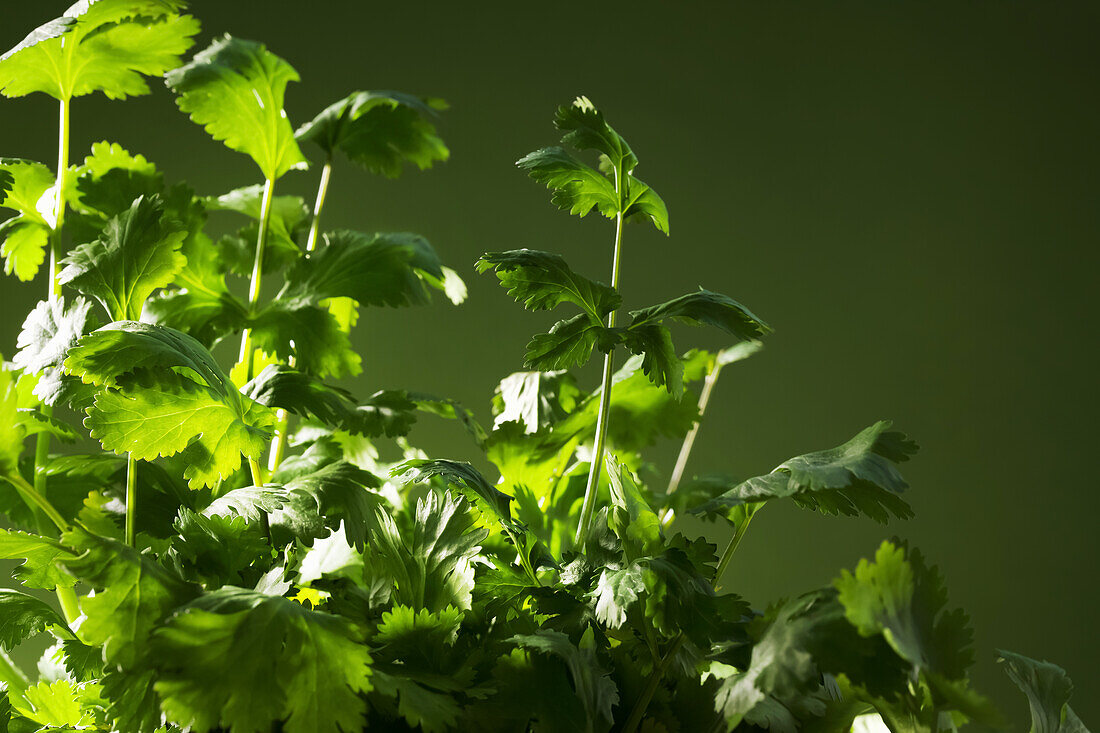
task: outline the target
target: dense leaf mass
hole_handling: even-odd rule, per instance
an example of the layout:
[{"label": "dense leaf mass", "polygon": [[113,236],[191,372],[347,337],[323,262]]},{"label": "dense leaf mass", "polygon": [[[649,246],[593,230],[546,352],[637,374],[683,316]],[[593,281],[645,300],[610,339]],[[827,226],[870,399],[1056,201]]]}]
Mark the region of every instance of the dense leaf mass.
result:
[{"label": "dense leaf mass", "polygon": [[[181,109],[214,138],[257,162],[263,181],[233,181],[202,195],[115,142],[96,142],[82,161],[58,172],[31,160],[0,158],[0,206],[14,213],[0,227],[6,274],[33,281],[51,254],[46,295],[25,318],[12,361],[0,363],[0,556],[13,565],[12,588],[0,590],[0,732],[104,730],[119,733],[352,733],[364,730],[513,732],[862,731],[883,725],[895,733],[941,733],[971,721],[998,727],[1003,719],[967,679],[975,654],[966,613],[950,607],[942,575],[915,549],[898,539],[807,593],[756,607],[724,584],[740,542],[770,501],[786,499],[825,515],[866,516],[881,522],[910,516],[901,469],[917,445],[882,420],[836,448],[799,455],[748,481],[686,469],[723,367],[758,353],[771,327],[732,297],[701,289],[627,314],[616,282],[625,221],[640,219],[668,234],[668,209],[653,189],[635,177],[636,151],[585,96],[556,110],[561,143],[524,156],[518,166],[551,190],[553,203],[581,217],[593,211],[613,220],[616,271],[609,280],[578,273],[557,253],[501,247],[482,256],[472,269],[495,275],[510,297],[531,311],[565,308],[555,326],[530,338],[524,370],[499,380],[488,429],[475,409],[401,385],[372,385],[359,396],[333,380],[362,370],[352,331],[376,309],[428,305],[436,292],[457,306],[467,297],[464,281],[418,233],[326,230],[321,216],[336,157],[383,177],[431,167],[450,156],[438,130],[441,101],[392,91],[357,91],[325,107],[295,133],[284,109],[284,94],[298,72],[259,43],[225,36],[182,63],[198,27],[182,0],[82,0],[0,58],[0,91],[15,98],[38,90],[61,100],[64,141],[70,99],[96,91],[116,99],[148,91],[145,76],[163,74]],[[1003,651],[1005,670],[1029,699],[1033,733],[1088,733],[1068,702],[1074,689],[1064,669]],[[315,202],[274,190],[278,179],[306,165],[299,143],[317,146],[324,158]],[[426,413],[449,420],[469,438],[469,456],[438,457],[418,418]],[[719,352],[677,350],[670,329],[677,323],[711,326],[734,342]],[[718,547],[676,522],[690,511],[731,523],[733,537]],[[21,669],[8,654],[36,636],[53,639],[34,670]],[[464,369],[458,338],[433,355],[440,369]],[[598,351],[606,363],[598,385],[571,371]],[[649,450],[664,440],[682,446],[675,466]]]}]

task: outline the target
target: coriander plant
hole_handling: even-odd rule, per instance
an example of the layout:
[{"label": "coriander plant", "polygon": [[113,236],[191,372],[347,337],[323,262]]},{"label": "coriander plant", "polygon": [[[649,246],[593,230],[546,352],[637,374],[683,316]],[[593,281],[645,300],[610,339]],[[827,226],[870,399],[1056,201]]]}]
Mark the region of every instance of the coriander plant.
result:
[{"label": "coriander plant", "polygon": [[[48,291],[25,320],[13,357],[0,371],[0,558],[18,561],[14,589],[0,590],[0,729],[15,732],[47,730],[347,733],[364,729],[442,731],[847,731],[881,725],[896,733],[949,731],[968,721],[1000,726],[1002,716],[967,681],[973,654],[967,616],[948,607],[943,579],[916,549],[895,539],[810,593],[757,610],[720,581],[753,517],[770,502],[786,500],[824,515],[908,518],[900,466],[918,447],[887,422],[876,422],[837,447],[800,455],[748,481],[687,472],[691,449],[721,370],[758,352],[771,327],[731,297],[702,289],[625,312],[618,292],[627,224],[635,220],[669,233],[669,211],[656,191],[634,175],[640,158],[587,97],[559,107],[554,121],[563,143],[521,157],[517,166],[551,190],[554,205],[582,217],[594,212],[614,221],[609,285],[575,272],[561,254],[523,249],[485,253],[476,263],[528,309],[573,311],[527,344],[525,370],[503,378],[494,397],[491,430],[455,401],[404,389],[381,389],[363,399],[332,382],[361,371],[349,335],[369,308],[427,305],[436,291],[457,306],[467,294],[460,276],[416,233],[325,231],[322,216],[337,157],[389,179],[445,161],[450,153],[434,127],[443,102],[392,91],[355,91],[295,129],[283,106],[295,69],[258,42],[225,36],[185,60],[200,27],[181,0],[82,0],[0,58],[0,92],[9,99],[42,92],[60,103],[57,167],[15,157],[0,159],[0,206],[15,212],[0,227],[5,273],[28,282],[44,267]],[[149,78],[163,75],[180,109],[218,141],[255,161],[259,176],[207,195],[167,178],[150,160],[106,140],[70,163],[69,110],[77,97],[99,92],[115,100],[149,92]],[[1058,666],[1001,651],[1006,671],[1029,698],[1033,732],[1085,731],[1068,704],[1073,685]],[[433,457],[416,447],[413,425],[424,414],[456,420],[468,431],[474,463]],[[668,326],[673,321],[716,327],[732,340],[720,353],[675,348]],[[687,512],[730,524],[732,540],[722,549],[677,531],[674,520]],[[661,436],[684,441],[667,483],[646,467],[645,452]],[[43,633],[53,640],[34,671],[20,668],[7,652]],[[308,175],[318,165],[316,201],[278,193],[284,177]],[[591,392],[570,371],[599,352],[603,377]],[[207,234],[210,217],[238,217],[238,231],[215,239]],[[230,341],[235,363],[214,357]]]}]

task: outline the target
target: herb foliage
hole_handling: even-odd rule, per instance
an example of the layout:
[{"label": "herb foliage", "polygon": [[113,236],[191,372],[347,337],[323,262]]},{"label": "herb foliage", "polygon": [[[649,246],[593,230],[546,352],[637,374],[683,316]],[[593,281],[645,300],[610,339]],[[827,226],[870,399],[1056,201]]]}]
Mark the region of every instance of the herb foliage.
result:
[{"label": "herb foliage", "polygon": [[[752,518],[773,500],[828,515],[909,518],[899,466],[916,452],[916,443],[881,420],[835,448],[800,455],[748,481],[686,474],[690,452],[721,370],[758,352],[772,328],[746,306],[705,288],[626,312],[618,288],[625,224],[637,221],[669,234],[669,213],[658,192],[635,175],[640,158],[591,101],[581,96],[555,113],[562,144],[522,156],[517,167],[550,190],[552,204],[581,218],[594,212],[614,222],[609,283],[578,273],[557,253],[522,250],[487,252],[476,264],[528,310],[562,310],[562,320],[527,344],[526,369],[499,382],[491,430],[455,401],[396,388],[360,398],[331,381],[360,371],[349,337],[363,309],[463,302],[466,286],[423,237],[411,233],[324,231],[320,222],[336,156],[389,179],[445,161],[450,153],[434,127],[444,102],[393,91],[353,91],[295,130],[282,106],[295,69],[260,43],[226,36],[185,60],[200,27],[180,0],[82,0],[0,58],[0,90],[7,98],[42,92],[60,102],[58,167],[16,158],[0,158],[0,206],[14,213],[0,225],[5,272],[27,282],[48,267],[48,296],[27,316],[14,356],[0,371],[0,558],[19,561],[13,578],[22,588],[56,593],[59,609],[23,589],[0,590],[0,730],[312,732],[395,730],[586,731],[848,731],[874,721],[897,733],[946,731],[969,721],[1000,726],[1002,717],[967,681],[974,654],[966,613],[949,607],[943,579],[917,550],[895,539],[818,589],[758,611],[721,583]],[[253,158],[262,179],[210,197],[172,183],[149,161],[110,142],[96,143],[81,164],[69,165],[69,105],[79,96],[99,92],[114,100],[141,94],[162,74],[183,112],[229,149]],[[1006,671],[1030,700],[1033,732],[1086,731],[1069,704],[1073,684],[1056,665],[1001,651]],[[414,425],[427,415],[460,421],[491,477],[466,461],[429,457],[414,446]],[[671,339],[672,321],[718,328],[735,343],[723,352],[680,352]],[[660,436],[684,440],[667,487],[642,481],[643,454]],[[686,512],[730,523],[734,535],[723,549],[675,531],[673,521]],[[275,193],[279,180],[307,169],[312,154],[321,161],[315,202]],[[43,633],[55,639],[32,675],[14,664],[6,652]],[[215,241],[204,232],[211,211],[239,215],[239,231]],[[602,382],[590,392],[568,371],[601,352]],[[210,350],[225,339],[241,339],[236,365],[221,365]],[[261,285],[274,277],[283,284],[266,302]]]}]

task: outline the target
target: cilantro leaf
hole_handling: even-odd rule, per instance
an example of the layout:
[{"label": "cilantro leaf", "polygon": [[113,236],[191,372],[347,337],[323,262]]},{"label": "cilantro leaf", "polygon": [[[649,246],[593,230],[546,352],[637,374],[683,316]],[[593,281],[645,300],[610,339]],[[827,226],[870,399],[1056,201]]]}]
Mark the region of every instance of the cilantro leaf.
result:
[{"label": "cilantro leaf", "polygon": [[603,325],[593,323],[590,317],[585,312],[568,319],[557,322],[547,333],[535,335],[527,345],[524,364],[527,368],[545,371],[564,369],[587,362],[598,341],[605,337],[608,331]]},{"label": "cilantro leaf", "polygon": [[51,590],[57,587],[72,587],[76,581],[74,577],[60,569],[57,562],[62,557],[71,554],[71,550],[53,540],[35,535],[17,531],[0,529],[0,558],[25,560],[13,571],[13,577],[27,587]]},{"label": "cilantro leaf", "polygon": [[58,278],[60,283],[69,285],[99,301],[113,321],[138,320],[145,302],[154,290],[169,285],[187,260],[178,250],[187,234],[180,223],[167,218],[162,200],[156,195],[150,198],[138,197],[127,211],[108,222],[100,238],[93,242],[75,247],[61,263],[65,266]]},{"label": "cilantro leaf", "polygon": [[517,161],[517,166],[553,190],[552,203],[582,217],[594,208],[610,219],[621,213],[625,219],[647,219],[667,235],[669,231],[668,212],[664,202],[649,186],[631,174],[639,162],[626,140],[608,125],[602,113],[584,96],[575,99],[572,104],[559,106],[554,122],[556,127],[565,132],[562,142],[579,150],[596,150],[600,155],[599,170],[594,169],[576,159],[561,147],[551,147],[536,151]]},{"label": "cilantro leaf", "polygon": [[309,610],[289,599],[228,586],[198,598],[173,615],[152,637],[150,655],[159,675],[155,687],[167,718],[180,726],[204,733],[223,726],[235,730],[264,730],[283,719],[282,729],[290,733],[331,733],[363,729],[365,706],[360,694],[370,690],[371,658],[360,631],[340,617]]},{"label": "cilantro leaf", "polygon": [[195,594],[197,589],[170,573],[151,559],[118,541],[75,530],[63,536],[64,543],[82,550],[80,555],[63,559],[64,566],[77,578],[91,585],[98,592],[80,599],[81,612],[86,616],[77,633],[83,642],[92,646],[102,646],[105,662],[125,667],[134,663],[143,651],[152,631],[171,610]]},{"label": "cilantro leaf", "polygon": [[391,473],[402,483],[422,483],[439,476],[448,486],[453,486],[480,499],[482,505],[487,507],[507,529],[523,531],[521,527],[511,518],[510,503],[512,498],[494,487],[469,463],[439,459],[434,460],[414,459],[395,466]]},{"label": "cilantro leaf", "polygon": [[398,699],[397,713],[411,726],[427,733],[444,733],[453,729],[462,711],[451,695],[434,691],[412,679],[375,670],[373,678],[376,694]]},{"label": "cilantro leaf", "polygon": [[1087,729],[1068,704],[1074,689],[1073,684],[1063,668],[1049,662],[1036,660],[1004,650],[998,650],[998,661],[1015,684],[1028,698],[1031,717],[1031,733],[1087,733]]},{"label": "cilantro leaf", "polygon": [[475,266],[479,273],[492,269],[510,296],[530,310],[551,309],[564,302],[574,303],[587,313],[595,323],[602,324],[608,314],[621,304],[621,296],[610,287],[583,277],[574,272],[560,255],[534,250],[523,249],[482,255]]},{"label": "cilantro leaf", "polygon": [[551,201],[559,208],[583,218],[594,208],[605,217],[612,218],[619,212],[619,200],[613,182],[599,172],[576,159],[563,148],[555,146],[535,151],[516,161],[516,165],[537,181],[553,191]]},{"label": "cilantro leaf", "polygon": [[279,298],[314,303],[327,298],[348,297],[361,304],[395,307],[427,304],[431,300],[426,286],[441,287],[445,277],[439,257],[425,238],[411,233],[381,233],[369,234],[343,230],[324,234],[325,243],[288,272],[286,285]]},{"label": "cilantro leaf", "polygon": [[43,681],[26,689],[22,694],[10,694],[5,696],[10,700],[13,710],[29,720],[43,727],[38,730],[56,730],[67,731],[87,729],[93,725],[99,711],[99,685],[95,683],[74,684],[65,678],[50,683]]},{"label": "cilantro leaf", "polygon": [[[321,376],[341,376],[358,374],[361,370],[361,357],[352,349],[349,337],[329,310],[307,300],[286,298],[279,296],[246,322],[251,329],[252,341],[256,347],[285,361],[295,357],[297,368],[304,372]],[[219,310],[218,317],[229,315],[229,311]]]},{"label": "cilantro leaf", "polygon": [[741,340],[748,341],[757,340],[771,332],[771,328],[742,305],[726,296],[700,288],[698,291],[684,295],[661,304],[630,312],[633,320],[629,328],[634,329],[662,322],[668,319],[674,319],[693,325],[712,325]]},{"label": "cilantro leaf", "polygon": [[338,149],[357,165],[373,173],[395,178],[400,175],[404,162],[412,163],[422,170],[429,168],[434,162],[448,160],[449,152],[429,119],[447,106],[441,100],[420,98],[412,95],[389,91],[357,91],[332,104],[295,132],[298,142],[312,142],[318,145],[330,160]]},{"label": "cilantro leaf", "polygon": [[184,576],[208,587],[229,584],[241,584],[244,570],[265,557],[270,558],[270,548],[259,527],[251,525],[246,518],[238,516],[213,515],[196,513],[182,506],[173,527],[177,534],[173,541],[171,553],[185,569]]},{"label": "cilantro leaf", "polygon": [[533,634],[514,636],[512,641],[524,649],[558,658],[565,663],[571,675],[576,696],[582,701],[586,715],[585,731],[589,733],[603,729],[614,720],[612,709],[619,701],[619,695],[615,683],[596,658],[593,639],[590,632],[583,637],[579,647],[573,644],[567,635],[557,631],[543,629]]},{"label": "cilantro leaf", "polygon": [[158,76],[177,65],[180,57],[193,43],[192,37],[199,32],[199,24],[192,16],[178,14],[184,3],[174,0],[89,0],[72,5],[63,16],[38,27],[23,41],[0,58],[0,92],[9,97],[17,97],[40,91],[62,101],[101,90],[111,100],[146,94],[150,91],[142,75]]},{"label": "cilantro leaf", "polygon": [[44,261],[47,243],[52,229],[53,205],[52,196],[46,195],[52,191],[55,183],[54,175],[46,166],[32,161],[9,158],[0,158],[0,173],[10,183],[0,199],[0,206],[15,211],[17,215],[0,223],[0,236],[3,240],[0,253],[5,259],[5,274],[15,274],[21,281],[31,281]]},{"label": "cilantro leaf", "polygon": [[95,323],[94,318],[89,320],[90,302],[78,296],[68,306],[62,296],[48,301],[41,301],[27,316],[17,340],[18,351],[12,359],[15,365],[39,377],[33,392],[45,405],[55,405],[65,393],[63,363],[68,351]]},{"label": "cilantro leaf", "polygon": [[118,389],[108,389],[98,393],[85,421],[92,438],[99,440],[105,449],[120,454],[127,453],[142,461],[184,452],[188,465],[184,473],[191,487],[210,486],[234,473],[240,466],[242,454],[251,459],[257,459],[266,448],[275,419],[270,410],[247,399],[230,400],[216,390],[172,372],[155,375],[147,370],[142,370],[120,380]]},{"label": "cilantro leaf", "polygon": [[138,369],[168,370],[182,367],[195,373],[222,396],[228,397],[238,392],[231,381],[204,346],[193,338],[181,332],[161,326],[133,321],[121,321],[109,324],[85,336],[70,350],[64,364],[66,371],[79,377],[84,383],[102,387],[116,387],[120,376]]},{"label": "cilantro leaf", "polygon": [[343,522],[327,537],[317,539],[302,557],[298,570],[299,582],[307,584],[324,577],[361,577],[364,569],[364,559],[347,540]]},{"label": "cilantro leaf", "polygon": [[439,612],[450,606],[462,609],[470,609],[474,577],[472,562],[481,552],[481,544],[489,534],[487,529],[477,527],[466,498],[434,490],[418,499],[411,531],[401,532],[392,518],[385,512],[378,512],[379,525],[370,547],[370,552],[381,560],[381,564],[395,582],[393,601],[413,608]]},{"label": "cilantro leaf", "polygon": [[324,383],[303,373],[282,365],[270,365],[241,390],[250,398],[265,406],[281,408],[302,416],[312,416],[333,427],[357,435],[372,437],[392,437],[406,435],[415,420],[416,404],[402,391],[379,391],[361,404],[347,391]]},{"label": "cilantro leaf", "polygon": [[282,508],[289,499],[289,494],[282,488],[275,486],[256,487],[256,486],[233,489],[217,497],[201,511],[203,515],[209,517],[228,517],[235,516],[244,518],[247,522],[260,522],[263,516]]},{"label": "cilantro leaf", "polygon": [[915,671],[925,671],[941,675],[949,680],[961,679],[973,661],[972,634],[966,614],[961,609],[945,612],[947,598],[942,576],[935,567],[926,566],[920,552],[885,541],[878,549],[873,563],[861,559],[854,574],[844,569],[834,583],[848,619],[864,636],[881,634],[900,657],[910,663]]},{"label": "cilantro leaf", "polygon": [[661,532],[661,523],[656,514],[649,505],[628,468],[621,465],[613,454],[607,453],[605,460],[610,489],[611,507],[609,518],[611,527],[624,544],[624,555],[628,561],[643,555],[653,555],[663,548],[664,542]]},{"label": "cilantro leaf", "polygon": [[788,460],[768,474],[747,480],[708,502],[690,511],[716,517],[737,506],[790,497],[800,506],[828,514],[865,515],[885,524],[891,514],[906,519],[913,515],[907,503],[898,496],[908,485],[897,470],[896,463],[905,461],[917,451],[917,445],[902,433],[889,430],[891,422],[880,421],[867,428],[839,447],[811,453]]},{"label": "cilantro leaf", "polygon": [[[346,461],[337,461],[300,474],[284,483],[287,498],[283,506],[270,513],[270,526],[276,536],[283,532],[302,540],[309,540],[325,537],[343,521],[347,538],[359,549],[363,549],[370,534],[377,526],[376,515],[383,499],[373,490],[381,487],[381,481],[372,474]],[[283,480],[277,473],[274,480]]]},{"label": "cilantro leaf", "polygon": [[300,80],[298,73],[284,60],[269,52],[263,44],[225,35],[196,55],[189,63],[166,74],[166,83],[178,95],[177,104],[196,123],[202,125],[211,136],[233,150],[247,154],[255,161],[266,179],[274,181],[290,170],[306,168],[307,162],[294,139],[293,131],[284,111],[284,96],[288,82]]},{"label": "cilantro leaf", "polygon": [[0,589],[0,647],[9,651],[26,639],[45,630],[53,624],[68,629],[63,619],[47,604],[39,599],[19,591],[8,589]]}]

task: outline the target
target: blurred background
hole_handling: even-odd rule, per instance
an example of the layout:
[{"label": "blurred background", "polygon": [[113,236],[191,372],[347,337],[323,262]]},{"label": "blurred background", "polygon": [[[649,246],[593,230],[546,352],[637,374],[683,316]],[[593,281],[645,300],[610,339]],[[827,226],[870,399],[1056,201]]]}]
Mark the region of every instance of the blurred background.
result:
[{"label": "blurred background", "polygon": [[[490,424],[489,399],[500,377],[521,369],[525,342],[555,318],[525,312],[471,265],[482,251],[527,247],[561,252],[583,274],[609,280],[613,224],[595,216],[579,219],[553,209],[548,192],[512,167],[516,159],[559,138],[551,123],[555,106],[587,94],[631,143],[642,162],[636,174],[659,191],[671,211],[671,238],[637,224],[625,230],[621,287],[628,308],[648,305],[701,286],[733,296],[776,327],[763,353],[723,372],[688,471],[760,475],[791,456],[836,445],[877,419],[888,418],[922,444],[921,454],[904,468],[917,518],[885,527],[772,506],[754,522],[725,580],[757,607],[826,584],[893,534],[917,544],[946,574],[952,602],[969,610],[976,630],[975,684],[999,703],[1020,731],[1028,729],[1026,703],[994,663],[996,647],[1054,661],[1067,669],[1079,691],[1071,704],[1088,725],[1100,722],[1100,633],[1096,632],[1099,488],[1086,468],[1097,455],[1096,345],[1100,172],[1100,6],[1093,2],[754,2],[358,3],[337,1],[236,3],[201,0],[190,4],[205,26],[199,48],[223,32],[263,41],[297,68],[304,80],[287,91],[287,110],[296,126],[353,89],[392,89],[445,98],[451,106],[438,123],[453,158],[428,172],[409,171],[398,181],[375,178],[337,162],[325,218],[327,227],[419,231],[470,284],[466,305],[365,311],[355,334],[365,372],[347,385],[361,395],[382,387],[409,388],[457,398]],[[171,95],[154,80],[154,94],[120,103],[85,96],[74,103],[72,156],[78,162],[93,141],[109,139],[156,162],[171,181],[185,179],[205,195],[260,181],[252,162],[212,141],[175,108]],[[56,107],[40,96],[0,102],[0,155],[56,161]],[[0,285],[0,350],[10,358],[22,320],[46,287],[5,278]],[[0,48],[9,48],[69,3],[39,0],[0,7]],[[422,418],[413,439],[438,457],[473,459],[475,450],[457,425]],[[280,192],[313,197],[318,170],[288,174]],[[677,347],[727,345],[710,333],[680,328]],[[662,444],[652,456],[667,476],[679,446]]]}]

